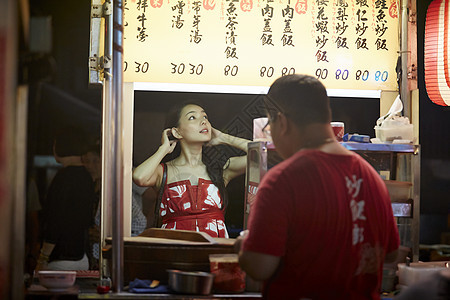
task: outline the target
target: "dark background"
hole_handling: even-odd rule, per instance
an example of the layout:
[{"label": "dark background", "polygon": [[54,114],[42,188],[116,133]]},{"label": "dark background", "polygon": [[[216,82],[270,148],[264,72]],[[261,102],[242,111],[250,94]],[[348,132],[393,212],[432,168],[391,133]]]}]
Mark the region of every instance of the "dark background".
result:
[{"label": "dark background", "polygon": [[[88,86],[88,71],[90,11],[90,0],[31,0],[30,7],[32,16],[50,16],[53,24],[50,34],[53,40],[51,53],[31,53],[22,42],[20,57],[20,81],[30,85],[28,158],[30,163],[35,155],[51,155],[52,138],[56,130],[64,125],[77,124],[87,129],[94,136],[101,136],[101,88]],[[450,231],[447,222],[450,206],[450,108],[436,105],[430,101],[426,93],[424,81],[423,52],[425,17],[427,8],[431,0],[417,2],[418,77],[420,96],[420,104],[421,184],[421,243],[440,243],[441,232]],[[166,112],[173,104],[195,98],[204,104],[213,125],[219,129],[251,139],[251,119],[262,115],[259,106],[260,96],[254,95],[151,92],[135,92],[134,137],[134,165],[138,164],[155,151],[158,146]],[[334,121],[344,121],[346,132],[374,135],[373,127],[379,115],[379,103],[377,99],[332,98],[331,102]],[[229,226],[239,228],[242,224],[244,178],[242,176],[230,183],[229,188],[231,203],[227,213],[227,222]],[[228,149],[219,149],[220,154],[229,153]],[[41,184],[41,194],[45,194],[45,186]]]}]

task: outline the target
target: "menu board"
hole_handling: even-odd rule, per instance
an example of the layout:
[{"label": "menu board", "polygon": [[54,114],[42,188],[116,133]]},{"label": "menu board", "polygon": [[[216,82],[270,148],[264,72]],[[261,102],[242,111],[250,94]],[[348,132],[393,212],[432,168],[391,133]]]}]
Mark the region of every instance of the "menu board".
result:
[{"label": "menu board", "polygon": [[395,69],[399,50],[398,15],[398,4],[395,0],[186,0],[124,0],[124,80],[128,82],[149,83],[162,87],[173,84],[188,86],[203,86],[207,91],[209,86],[225,86],[231,94],[235,86],[239,91],[243,88],[268,88],[277,77],[295,73],[310,74],[320,79],[328,89],[373,90],[397,90],[396,74]]}]

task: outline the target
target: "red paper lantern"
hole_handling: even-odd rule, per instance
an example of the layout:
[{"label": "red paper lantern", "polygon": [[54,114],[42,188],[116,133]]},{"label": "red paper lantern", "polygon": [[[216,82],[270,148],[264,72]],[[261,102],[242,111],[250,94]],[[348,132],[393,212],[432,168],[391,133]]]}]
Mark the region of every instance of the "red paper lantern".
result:
[{"label": "red paper lantern", "polygon": [[450,106],[450,96],[449,53],[448,40],[449,32],[449,15],[450,5],[449,0],[434,0],[429,6],[427,12],[425,30],[424,62],[425,66],[425,83],[427,92],[430,100],[439,105],[446,106]]}]

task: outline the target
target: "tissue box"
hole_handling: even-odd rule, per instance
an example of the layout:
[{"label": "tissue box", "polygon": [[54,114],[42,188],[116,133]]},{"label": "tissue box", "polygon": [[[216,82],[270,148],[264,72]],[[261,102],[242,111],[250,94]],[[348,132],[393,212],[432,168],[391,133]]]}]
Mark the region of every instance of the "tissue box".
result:
[{"label": "tissue box", "polygon": [[349,135],[348,133],[343,136],[343,141],[346,142],[355,142],[364,143],[368,143],[370,142],[370,138],[368,135],[350,134]]},{"label": "tissue box", "polygon": [[378,138],[383,142],[391,142],[394,140],[408,140],[413,141],[413,124],[406,124],[406,125],[395,127],[384,127],[376,126],[374,127],[375,131],[376,138]]}]

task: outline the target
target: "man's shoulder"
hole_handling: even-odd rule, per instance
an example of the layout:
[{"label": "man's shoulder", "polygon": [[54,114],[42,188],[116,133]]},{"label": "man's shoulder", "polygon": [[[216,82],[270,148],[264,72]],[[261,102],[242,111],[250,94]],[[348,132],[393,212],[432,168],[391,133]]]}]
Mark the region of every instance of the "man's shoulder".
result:
[{"label": "man's shoulder", "polygon": [[293,170],[297,170],[305,166],[306,165],[314,163],[317,159],[322,159],[314,153],[319,151],[310,152],[309,150],[308,152],[304,151],[299,151],[290,157],[286,159],[274,166],[271,170],[273,169],[278,171],[281,172],[289,172]]},{"label": "man's shoulder", "polygon": [[291,156],[291,157],[277,164],[268,170],[267,174],[263,178],[267,185],[273,185],[277,186],[279,181],[281,183],[286,183],[287,181],[286,179],[293,176],[291,175],[296,172],[296,179],[300,176],[299,172],[302,168],[302,162],[297,158]]}]

